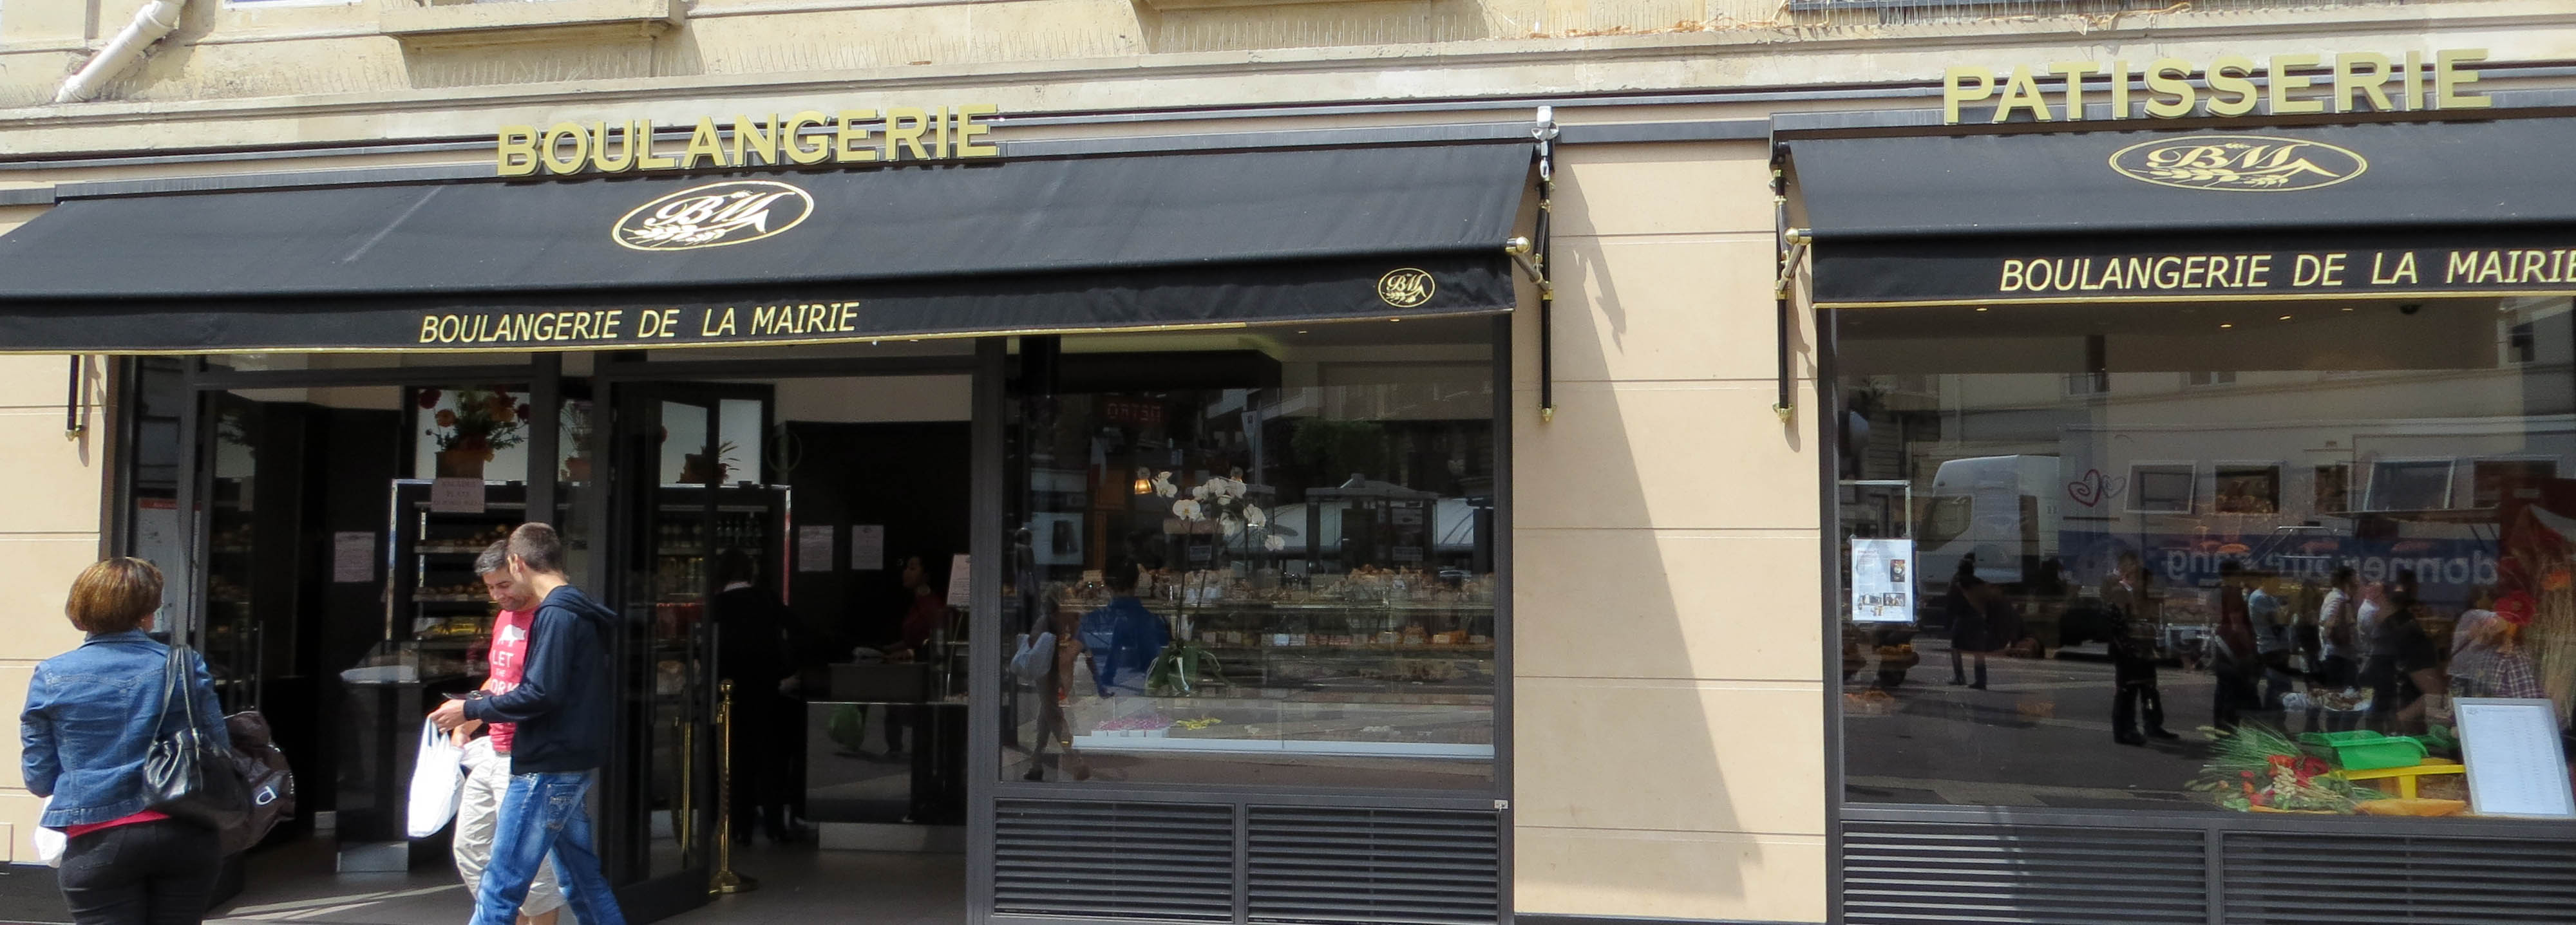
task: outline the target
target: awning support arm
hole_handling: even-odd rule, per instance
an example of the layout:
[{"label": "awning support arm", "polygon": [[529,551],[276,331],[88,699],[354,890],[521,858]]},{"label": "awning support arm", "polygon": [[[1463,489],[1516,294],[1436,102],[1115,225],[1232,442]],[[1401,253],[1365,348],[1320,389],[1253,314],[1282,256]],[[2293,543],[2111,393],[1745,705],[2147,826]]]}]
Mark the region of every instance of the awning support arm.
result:
[{"label": "awning support arm", "polygon": [[67,390],[66,422],[65,435],[70,438],[85,433],[87,427],[86,384],[86,355],[74,354],[69,357],[69,378]]},{"label": "awning support arm", "polygon": [[1539,410],[1541,423],[1551,422],[1555,411],[1553,395],[1553,289],[1550,272],[1553,177],[1552,144],[1559,134],[1551,106],[1538,107],[1533,128],[1538,184],[1538,199],[1533,241],[1517,242],[1513,257],[1533,277],[1538,289]]},{"label": "awning support arm", "polygon": [[1794,281],[1809,240],[1804,231],[1789,228],[1784,169],[1775,155],[1771,175],[1771,184],[1775,202],[1775,224],[1780,260],[1775,279],[1775,327],[1777,362],[1777,397],[1772,410],[1783,425],[1793,423],[1795,413],[1794,345],[1792,340],[1795,327],[1792,298]]}]

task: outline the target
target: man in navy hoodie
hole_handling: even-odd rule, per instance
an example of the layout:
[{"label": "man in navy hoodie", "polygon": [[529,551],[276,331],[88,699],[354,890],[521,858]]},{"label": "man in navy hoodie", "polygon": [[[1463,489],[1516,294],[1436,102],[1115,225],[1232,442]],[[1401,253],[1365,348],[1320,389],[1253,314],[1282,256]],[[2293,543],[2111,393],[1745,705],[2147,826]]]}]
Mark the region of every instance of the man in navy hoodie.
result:
[{"label": "man in navy hoodie", "polygon": [[535,614],[522,683],[506,693],[442,704],[430,717],[443,730],[472,720],[517,723],[510,780],[499,807],[490,859],[478,894],[474,925],[513,925],[541,862],[552,853],[566,902],[583,925],[625,925],[596,851],[585,799],[610,751],[614,719],[609,650],[614,614],[570,584],[563,572],[562,540],[550,525],[532,522],[515,529],[508,542],[511,577],[542,601]]}]

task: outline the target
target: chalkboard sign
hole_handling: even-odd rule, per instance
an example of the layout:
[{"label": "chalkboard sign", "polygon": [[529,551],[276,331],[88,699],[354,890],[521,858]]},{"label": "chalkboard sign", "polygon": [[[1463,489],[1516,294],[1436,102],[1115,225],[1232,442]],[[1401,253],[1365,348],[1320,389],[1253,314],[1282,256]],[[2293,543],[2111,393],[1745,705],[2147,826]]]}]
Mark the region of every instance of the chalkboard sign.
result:
[{"label": "chalkboard sign", "polygon": [[2455,705],[2473,812],[2483,815],[2576,819],[2576,794],[2571,794],[2569,771],[2552,702],[2544,699],[2459,698]]}]

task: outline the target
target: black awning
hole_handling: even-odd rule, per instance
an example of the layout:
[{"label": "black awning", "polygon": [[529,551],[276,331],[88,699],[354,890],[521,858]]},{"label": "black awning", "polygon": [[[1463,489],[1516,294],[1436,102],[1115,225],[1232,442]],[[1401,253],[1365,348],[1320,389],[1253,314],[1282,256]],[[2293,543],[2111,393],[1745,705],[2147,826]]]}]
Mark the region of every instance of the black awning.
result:
[{"label": "black awning", "polygon": [[2576,118],[2533,118],[2472,122],[2411,122],[2188,131],[2109,131],[1819,139],[1790,142],[1791,169],[1802,221],[1813,237],[1814,302],[1824,306],[1942,304],[1970,301],[2154,301],[2576,292],[2576,184],[2566,179],[2566,152],[2576,149]]},{"label": "black awning", "polygon": [[860,170],[300,189],[69,201],[0,239],[0,348],[20,352],[296,349],[497,349],[747,343],[1313,320],[1505,311],[1515,298],[1506,247],[1527,181],[1530,148],[1502,143],[1129,156]]}]

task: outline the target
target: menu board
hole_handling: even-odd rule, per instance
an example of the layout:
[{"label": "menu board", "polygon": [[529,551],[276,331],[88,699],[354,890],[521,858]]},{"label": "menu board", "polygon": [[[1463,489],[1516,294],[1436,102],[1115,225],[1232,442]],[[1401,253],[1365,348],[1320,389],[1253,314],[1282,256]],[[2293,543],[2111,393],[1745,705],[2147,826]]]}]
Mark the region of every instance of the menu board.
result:
[{"label": "menu board", "polygon": [[1908,539],[1856,538],[1851,540],[1851,612],[1854,623],[1912,623],[1915,619],[1914,583],[1912,574],[1914,543]]},{"label": "menu board", "polygon": [[2545,699],[2459,698],[2455,707],[2473,812],[2482,815],[2576,818],[2576,794],[2571,794],[2569,771],[2552,702]]}]

